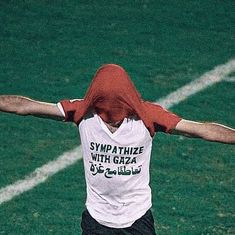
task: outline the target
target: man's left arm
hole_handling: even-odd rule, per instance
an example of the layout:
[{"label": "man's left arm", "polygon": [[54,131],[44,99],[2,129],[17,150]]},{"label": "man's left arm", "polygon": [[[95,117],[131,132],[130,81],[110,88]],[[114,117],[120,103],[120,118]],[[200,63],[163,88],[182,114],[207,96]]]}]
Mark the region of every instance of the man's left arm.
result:
[{"label": "man's left arm", "polygon": [[179,134],[184,135],[188,137],[192,137],[201,138],[208,141],[218,142],[230,144],[235,144],[235,129],[231,128],[227,126],[216,123],[210,123],[212,122],[204,123],[198,122],[182,119],[176,126],[174,130],[173,129],[172,134]]}]

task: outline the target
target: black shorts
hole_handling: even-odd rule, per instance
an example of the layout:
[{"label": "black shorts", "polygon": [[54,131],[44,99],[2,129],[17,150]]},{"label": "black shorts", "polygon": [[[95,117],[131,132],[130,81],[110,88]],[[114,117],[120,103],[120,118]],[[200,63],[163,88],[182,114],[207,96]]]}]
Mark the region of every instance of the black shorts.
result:
[{"label": "black shorts", "polygon": [[89,213],[88,210],[85,210],[82,215],[82,220],[81,224],[82,230],[82,235],[156,235],[154,227],[154,221],[151,210],[148,210],[145,215],[143,215],[140,219],[136,220],[132,226],[127,228],[112,228],[102,225],[99,223],[94,219],[92,217]]}]

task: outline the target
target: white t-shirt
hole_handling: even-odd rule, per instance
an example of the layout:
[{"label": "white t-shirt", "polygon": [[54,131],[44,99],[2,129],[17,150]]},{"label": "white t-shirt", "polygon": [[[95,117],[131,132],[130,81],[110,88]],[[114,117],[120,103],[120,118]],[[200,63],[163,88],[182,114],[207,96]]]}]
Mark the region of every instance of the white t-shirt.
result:
[{"label": "white t-shirt", "polygon": [[[112,134],[105,124],[99,116],[95,114],[85,118],[79,123],[79,130],[81,141],[84,162],[86,183],[87,187],[87,194],[86,207],[93,218],[101,224],[113,228],[122,228],[131,226],[135,221],[144,215],[151,206],[151,190],[149,184],[149,168],[152,143],[152,139],[149,132],[141,120],[129,119],[125,119],[119,128]],[[63,113],[62,107],[59,103],[58,106]]]}]

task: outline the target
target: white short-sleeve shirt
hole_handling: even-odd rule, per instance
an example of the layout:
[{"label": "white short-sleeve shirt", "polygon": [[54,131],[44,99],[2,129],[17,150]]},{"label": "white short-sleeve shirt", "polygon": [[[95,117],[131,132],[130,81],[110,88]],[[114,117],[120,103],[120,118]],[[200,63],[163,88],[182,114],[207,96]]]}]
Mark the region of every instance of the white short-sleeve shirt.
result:
[{"label": "white short-sleeve shirt", "polygon": [[[144,215],[151,206],[151,190],[149,184],[149,168],[152,143],[152,138],[149,132],[141,120],[129,119],[125,118],[120,127],[113,134],[98,115],[94,114],[83,119],[78,126],[81,140],[82,150],[84,163],[87,192],[86,207],[93,218],[98,222],[103,225],[114,228],[123,228],[131,226],[135,221]],[[62,110],[62,106],[57,106]]]}]

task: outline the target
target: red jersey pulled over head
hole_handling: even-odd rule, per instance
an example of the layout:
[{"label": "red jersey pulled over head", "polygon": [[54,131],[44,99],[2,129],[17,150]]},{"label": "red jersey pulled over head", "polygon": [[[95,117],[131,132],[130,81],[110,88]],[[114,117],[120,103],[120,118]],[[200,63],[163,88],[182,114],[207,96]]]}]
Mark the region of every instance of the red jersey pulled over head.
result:
[{"label": "red jersey pulled over head", "polygon": [[[121,66],[113,64],[106,64],[99,68],[95,75],[89,88],[83,100],[79,100],[69,103],[70,101],[66,100],[61,102],[66,114],[65,121],[73,121],[78,125],[82,118],[89,112],[96,112],[105,122],[114,124],[120,122],[125,118],[137,117],[142,120],[152,136],[153,136],[157,125],[159,125],[163,131],[169,131],[171,127],[176,125],[180,119],[179,117],[169,112],[158,105],[148,102],[142,100],[140,95],[126,72]],[[169,120],[169,115],[171,116]]]},{"label": "red jersey pulled over head", "polygon": [[121,67],[117,65],[113,64],[108,64],[103,66],[99,69],[95,75],[91,84],[84,99],[87,105],[95,110],[95,111],[105,122],[110,123],[116,123],[121,121],[125,118],[131,117],[136,114],[135,108],[140,105],[140,96],[125,70]]}]

